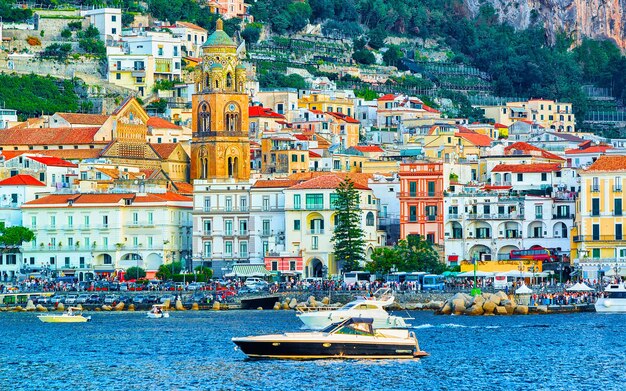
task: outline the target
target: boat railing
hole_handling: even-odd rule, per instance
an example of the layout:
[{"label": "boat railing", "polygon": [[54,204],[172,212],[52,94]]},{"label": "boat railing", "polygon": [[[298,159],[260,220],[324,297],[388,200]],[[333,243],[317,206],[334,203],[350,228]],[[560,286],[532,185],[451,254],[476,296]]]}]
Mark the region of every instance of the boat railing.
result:
[{"label": "boat railing", "polygon": [[332,311],[341,308],[340,306],[336,305],[330,305],[328,306],[315,307],[305,306],[300,306],[296,307],[296,311],[299,313],[317,312],[322,311]]}]

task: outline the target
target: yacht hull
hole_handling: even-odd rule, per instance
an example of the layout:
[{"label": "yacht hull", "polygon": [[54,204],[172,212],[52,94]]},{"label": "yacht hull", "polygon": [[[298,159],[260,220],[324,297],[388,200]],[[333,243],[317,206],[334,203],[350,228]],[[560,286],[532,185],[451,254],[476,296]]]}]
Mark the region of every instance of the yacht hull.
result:
[{"label": "yacht hull", "polygon": [[419,358],[426,355],[426,353],[418,351],[414,343],[395,343],[391,344],[369,343],[337,342],[277,341],[256,341],[241,339],[233,339],[234,343],[247,355],[252,358],[300,359],[380,359],[384,358],[405,359]]},{"label": "yacht hull", "polygon": [[603,313],[626,313],[626,299],[601,298],[595,303],[595,308],[596,312]]},{"label": "yacht hull", "polygon": [[65,316],[61,315],[57,316],[51,315],[42,315],[37,318],[41,321],[45,323],[82,323],[90,321],[92,317],[74,316]]}]

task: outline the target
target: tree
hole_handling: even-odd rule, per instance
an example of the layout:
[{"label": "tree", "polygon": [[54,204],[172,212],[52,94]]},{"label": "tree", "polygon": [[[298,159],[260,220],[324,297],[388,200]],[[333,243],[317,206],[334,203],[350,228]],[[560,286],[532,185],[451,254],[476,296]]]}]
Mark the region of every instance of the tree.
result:
[{"label": "tree", "polygon": [[368,101],[376,100],[378,97],[378,93],[368,88],[363,88],[365,89],[358,89],[354,91],[356,96],[365,100]]},{"label": "tree", "polygon": [[20,226],[11,226],[13,227],[3,228],[0,231],[0,244],[5,247],[17,247],[21,246],[25,242],[30,242],[34,240],[35,236],[33,232],[28,228]]},{"label": "tree", "polygon": [[364,49],[359,49],[361,50],[357,50],[353,53],[352,58],[358,63],[366,65],[374,64],[376,61],[374,54],[369,51],[370,50]]},{"label": "tree", "polygon": [[211,268],[204,266],[197,266],[194,270],[196,271],[198,276],[202,276],[204,277],[200,280],[207,281],[211,279],[213,275],[213,271]]},{"label": "tree", "polygon": [[140,267],[133,266],[128,268],[124,276],[125,280],[138,279],[136,280],[141,279],[146,277],[146,273],[144,269]]},{"label": "tree", "polygon": [[371,256],[371,262],[367,263],[366,269],[372,273],[388,274],[392,268],[400,271],[400,266],[402,263],[401,255],[397,249],[397,247],[383,247],[374,249],[374,250]]},{"label": "tree", "polygon": [[365,245],[364,234],[361,223],[360,194],[350,179],[348,178],[341,182],[335,192],[334,208],[336,212],[336,223],[331,241],[334,245],[334,253],[336,261],[344,266],[342,268],[344,272],[360,269],[361,262],[365,262]]},{"label": "tree", "polygon": [[389,46],[387,50],[383,55],[383,60],[387,66],[397,66],[400,59],[402,59],[403,55],[403,54],[399,47],[395,45],[389,45]]},{"label": "tree", "polygon": [[260,37],[262,26],[260,23],[249,23],[244,29],[241,34],[242,38],[249,44],[253,44],[257,43]]},{"label": "tree", "polygon": [[418,235],[409,235],[405,240],[401,240],[397,246],[397,249],[403,262],[399,266],[399,270],[404,271],[424,271],[435,274],[441,274],[445,269],[445,265],[440,262],[438,254],[431,244]]}]

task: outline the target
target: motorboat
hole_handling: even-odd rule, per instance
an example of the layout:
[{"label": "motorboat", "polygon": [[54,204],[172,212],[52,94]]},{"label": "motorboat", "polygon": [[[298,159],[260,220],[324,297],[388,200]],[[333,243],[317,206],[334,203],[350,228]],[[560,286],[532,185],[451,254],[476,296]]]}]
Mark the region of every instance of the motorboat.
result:
[{"label": "motorboat", "polygon": [[620,283],[612,283],[606,286],[604,293],[604,297],[598,299],[595,304],[595,308],[596,312],[607,313],[622,313],[626,312],[626,282],[622,282]]},{"label": "motorboat", "polygon": [[405,328],[410,326],[406,324],[404,317],[391,315],[384,309],[393,303],[395,299],[389,288],[380,288],[370,297],[361,297],[338,308],[319,308],[297,307],[298,312],[297,315],[307,328],[314,330],[320,330],[325,328],[332,324],[340,322],[353,317],[360,318],[373,318],[373,328]]},{"label": "motorboat", "polygon": [[66,311],[59,315],[55,314],[49,314],[39,315],[38,318],[41,321],[47,323],[80,323],[87,322],[91,320],[91,316],[84,316],[82,312],[82,308],[78,307],[68,307]]},{"label": "motorboat", "polygon": [[169,314],[165,309],[165,305],[161,304],[156,304],[152,306],[151,310],[147,312],[148,319],[149,318],[154,319],[165,318],[169,318]]},{"label": "motorboat", "polygon": [[231,338],[241,351],[251,358],[302,359],[380,359],[387,358],[400,359],[419,358],[429,355],[425,352],[421,351],[415,334],[407,329],[379,329],[373,328],[373,318],[350,318],[338,323],[333,324],[321,331],[275,334],[235,338]]}]

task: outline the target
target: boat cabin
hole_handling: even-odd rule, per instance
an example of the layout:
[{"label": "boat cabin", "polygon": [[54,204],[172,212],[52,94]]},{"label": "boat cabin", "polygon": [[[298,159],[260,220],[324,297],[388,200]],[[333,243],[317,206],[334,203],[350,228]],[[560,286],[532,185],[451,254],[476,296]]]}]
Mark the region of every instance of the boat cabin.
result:
[{"label": "boat cabin", "polygon": [[333,334],[358,335],[374,336],[373,322],[373,318],[349,318],[342,322],[333,324],[324,329],[323,332]]}]

